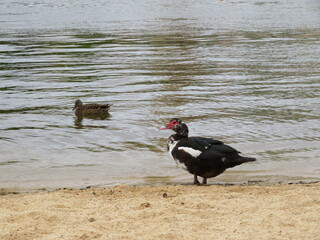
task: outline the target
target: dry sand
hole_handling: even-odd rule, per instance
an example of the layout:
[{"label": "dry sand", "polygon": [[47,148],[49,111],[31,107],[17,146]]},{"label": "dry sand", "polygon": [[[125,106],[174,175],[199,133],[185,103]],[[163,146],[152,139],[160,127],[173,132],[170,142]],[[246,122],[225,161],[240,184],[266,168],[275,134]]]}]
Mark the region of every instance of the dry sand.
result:
[{"label": "dry sand", "polygon": [[132,239],[137,240],[144,239],[190,239],[194,240],[209,239],[269,239],[320,239],[320,184],[310,184],[279,185],[267,186],[221,186],[217,185],[201,186],[119,186],[103,189],[93,189],[79,190],[69,189],[50,192],[46,192],[0,195],[0,240],[69,239],[79,240],[92,239]]}]

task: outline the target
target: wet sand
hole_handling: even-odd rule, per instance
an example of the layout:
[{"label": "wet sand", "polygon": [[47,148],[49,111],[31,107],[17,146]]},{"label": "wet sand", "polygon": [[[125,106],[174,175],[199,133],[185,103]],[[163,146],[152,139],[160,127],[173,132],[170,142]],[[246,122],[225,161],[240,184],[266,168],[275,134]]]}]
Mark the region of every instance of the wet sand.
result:
[{"label": "wet sand", "polygon": [[320,239],[320,183],[309,184],[276,185],[268,186],[251,185],[243,186],[224,186],[220,185],[202,186],[181,185],[177,186],[118,186],[107,188],[90,188],[82,190],[67,189],[50,192],[44,192],[0,195],[0,239],[6,240],[59,239],[72,239],[76,240],[93,239],[184,239],[269,239]]}]

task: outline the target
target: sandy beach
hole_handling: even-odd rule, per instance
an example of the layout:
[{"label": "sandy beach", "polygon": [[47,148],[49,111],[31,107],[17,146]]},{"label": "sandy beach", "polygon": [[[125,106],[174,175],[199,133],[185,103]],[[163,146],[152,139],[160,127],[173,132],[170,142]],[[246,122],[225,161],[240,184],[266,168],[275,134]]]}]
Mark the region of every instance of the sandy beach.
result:
[{"label": "sandy beach", "polygon": [[299,184],[263,186],[256,185],[238,186],[225,186],[221,185],[199,186],[186,185],[170,186],[118,186],[107,188],[90,188],[82,190],[67,189],[50,192],[46,191],[34,193],[6,194],[0,196],[0,240],[65,239],[83,240],[88,239],[166,239],[269,239],[320,239],[320,183],[313,184]]}]

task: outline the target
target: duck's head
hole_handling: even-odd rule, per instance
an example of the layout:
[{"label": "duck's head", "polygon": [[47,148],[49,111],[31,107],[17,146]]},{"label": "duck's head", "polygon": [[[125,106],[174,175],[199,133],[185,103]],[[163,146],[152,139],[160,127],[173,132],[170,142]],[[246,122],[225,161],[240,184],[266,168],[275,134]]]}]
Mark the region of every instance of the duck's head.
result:
[{"label": "duck's head", "polygon": [[189,133],[187,125],[181,120],[177,118],[173,118],[167,123],[165,127],[159,129],[162,130],[171,129],[179,135],[183,137],[188,137],[188,133]]},{"label": "duck's head", "polygon": [[78,98],[75,102],[75,104],[73,110],[74,110],[79,107],[82,107],[83,105],[82,101],[79,99]]}]

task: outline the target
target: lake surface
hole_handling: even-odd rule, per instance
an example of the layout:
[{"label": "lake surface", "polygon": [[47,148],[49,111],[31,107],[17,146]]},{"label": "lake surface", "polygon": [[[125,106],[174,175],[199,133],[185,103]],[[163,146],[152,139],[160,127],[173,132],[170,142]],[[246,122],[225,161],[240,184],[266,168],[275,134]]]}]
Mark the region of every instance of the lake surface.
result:
[{"label": "lake surface", "polygon": [[[249,181],[292,181],[320,179],[320,119],[320,2],[316,0],[280,0],[276,1],[258,0],[226,1],[208,0],[199,1],[187,0],[130,0],[117,1],[95,0],[91,1],[77,0],[66,1],[44,0],[1,0],[0,8],[0,187],[29,189],[40,188],[95,186],[107,186],[117,184],[135,184],[192,183],[192,175],[177,167],[166,151],[166,138],[173,133],[159,130],[170,118],[179,117],[189,125],[190,135],[214,137],[238,149],[246,156],[256,157],[259,161],[233,168],[216,178],[210,179],[209,183],[236,183]],[[79,98],[85,103],[113,103],[109,118],[104,120],[88,119],[77,121],[72,112],[74,101]]]}]

